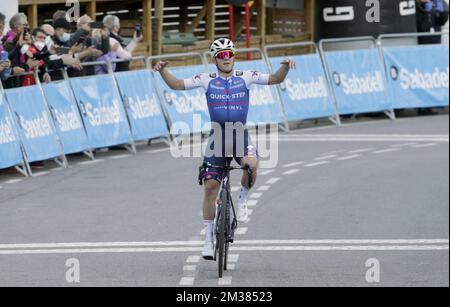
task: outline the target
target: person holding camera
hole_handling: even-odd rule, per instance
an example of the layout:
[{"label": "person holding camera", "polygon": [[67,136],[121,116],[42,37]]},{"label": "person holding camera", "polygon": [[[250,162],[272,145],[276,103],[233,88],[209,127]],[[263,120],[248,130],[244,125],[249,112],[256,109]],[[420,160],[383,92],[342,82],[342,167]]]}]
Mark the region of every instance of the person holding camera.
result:
[{"label": "person holding camera", "polygon": [[22,13],[13,15],[9,23],[11,30],[3,37],[2,42],[4,51],[8,52],[8,56],[11,63],[12,71],[12,75],[16,78],[9,78],[4,83],[4,88],[12,88],[21,86],[23,77],[23,73],[35,68],[39,65],[39,61],[30,58],[25,61],[21,61],[21,49],[26,45],[32,44],[30,32],[26,15]]},{"label": "person holding camera", "polygon": [[[117,58],[122,59],[129,60],[133,57],[133,53],[136,48],[138,43],[143,40],[142,31],[139,30],[135,32],[132,41],[126,46],[123,39],[119,34],[121,26],[120,24],[120,20],[117,16],[111,15],[107,15],[103,20],[105,27],[109,30],[110,34],[110,43],[112,51],[117,54]],[[116,72],[129,71],[129,64],[128,60],[127,62],[121,62],[117,63]]]}]

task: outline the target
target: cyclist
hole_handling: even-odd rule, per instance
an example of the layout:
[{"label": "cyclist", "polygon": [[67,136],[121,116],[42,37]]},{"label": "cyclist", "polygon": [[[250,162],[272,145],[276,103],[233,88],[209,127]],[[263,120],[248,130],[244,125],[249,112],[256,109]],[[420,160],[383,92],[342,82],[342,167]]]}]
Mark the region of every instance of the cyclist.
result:
[{"label": "cyclist", "polygon": [[[255,71],[240,71],[234,70],[236,51],[234,43],[226,38],[221,38],[214,41],[210,50],[213,61],[217,68],[217,73],[197,75],[190,79],[179,80],[166,69],[168,62],[160,61],[154,67],[154,71],[159,71],[162,77],[172,90],[190,90],[202,87],[206,92],[208,107],[213,128],[211,133],[210,140],[205,157],[205,162],[212,166],[225,166],[227,160],[230,155],[224,152],[231,153],[230,149],[232,145],[232,155],[242,167],[250,167],[253,171],[252,183],[256,182],[258,162],[258,154],[256,149],[252,144],[246,128],[230,135],[226,133],[227,127],[234,126],[239,123],[245,128],[249,107],[249,89],[252,84],[265,85],[273,85],[283,83],[290,69],[295,67],[295,62],[289,59],[284,60],[280,69],[274,74],[265,74]],[[214,255],[213,233],[216,201],[222,180],[223,170],[219,168],[209,167],[201,175],[205,184],[205,192],[203,204],[203,210],[206,238],[202,255],[204,259],[212,260]],[[248,221],[247,199],[249,192],[248,172],[244,172],[237,209],[236,218],[238,222],[243,223]],[[222,153],[207,153],[216,149]],[[221,132],[213,131],[217,128],[222,128]],[[217,137],[221,137],[221,141],[217,141]]]}]

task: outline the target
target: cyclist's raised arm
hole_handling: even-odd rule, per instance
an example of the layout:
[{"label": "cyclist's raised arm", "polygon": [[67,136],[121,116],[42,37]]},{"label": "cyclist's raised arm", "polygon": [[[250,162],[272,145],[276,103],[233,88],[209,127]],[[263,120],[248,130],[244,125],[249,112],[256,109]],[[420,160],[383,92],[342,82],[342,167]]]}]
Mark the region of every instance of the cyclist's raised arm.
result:
[{"label": "cyclist's raised arm", "polygon": [[155,72],[159,71],[163,79],[171,89],[176,90],[186,90],[185,85],[183,80],[178,79],[166,69],[166,66],[170,63],[161,61],[154,66],[154,70]]},{"label": "cyclist's raised arm", "polygon": [[295,69],[296,65],[294,61],[289,59],[287,59],[281,63],[282,65],[278,71],[274,74],[270,75],[269,80],[269,85],[274,85],[278,84],[283,83],[286,78],[288,73],[289,73],[290,69]]}]

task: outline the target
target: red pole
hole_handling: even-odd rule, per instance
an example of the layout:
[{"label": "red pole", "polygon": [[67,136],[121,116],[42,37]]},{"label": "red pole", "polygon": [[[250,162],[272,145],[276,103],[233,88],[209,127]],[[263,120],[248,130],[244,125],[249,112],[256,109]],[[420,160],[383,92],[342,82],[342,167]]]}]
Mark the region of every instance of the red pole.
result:
[{"label": "red pole", "polygon": [[230,4],[229,7],[229,22],[230,34],[230,38],[234,43],[235,38],[234,29],[234,9],[232,4]]},{"label": "red pole", "polygon": [[[250,13],[250,7],[248,2],[247,0],[245,8],[246,12],[246,44],[247,48],[250,48],[250,35],[251,37],[250,28],[250,22],[251,18]],[[247,59],[250,60],[251,60],[251,53],[247,53]]]}]

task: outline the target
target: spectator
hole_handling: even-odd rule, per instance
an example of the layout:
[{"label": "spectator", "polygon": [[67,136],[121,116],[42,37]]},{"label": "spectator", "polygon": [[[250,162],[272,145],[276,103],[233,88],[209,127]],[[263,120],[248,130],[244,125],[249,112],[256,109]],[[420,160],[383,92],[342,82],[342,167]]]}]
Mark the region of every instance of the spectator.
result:
[{"label": "spectator", "polygon": [[71,47],[71,36],[70,32],[71,30],[71,26],[69,22],[64,18],[60,18],[56,20],[55,20],[53,24],[53,25],[55,32],[53,39],[54,43],[60,47]]},{"label": "spectator", "polygon": [[[417,0],[417,22],[418,32],[440,32],[448,20],[448,4],[443,0]],[[419,44],[441,44],[441,36],[429,36],[427,37],[419,37]]]},{"label": "spectator", "polygon": [[[136,33],[135,33],[132,41],[127,45],[125,45],[123,38],[121,38],[119,34],[120,30],[120,20],[117,16],[111,15],[107,15],[103,20],[104,24],[109,31],[111,40],[110,41],[111,48],[117,53],[117,58],[129,60],[133,57],[133,53],[136,47],[138,42],[142,41],[143,38],[142,35],[138,38]],[[122,62],[117,64],[116,71],[129,71],[129,62]]]},{"label": "spectator", "polygon": [[[4,81],[10,77],[12,71],[11,68],[11,63],[8,57],[5,61],[3,58],[3,55],[9,56],[8,52],[5,50],[3,50],[3,47],[0,41],[0,55],[2,55],[2,58],[0,58],[0,81]],[[5,27],[6,17],[4,14],[0,13],[0,37],[3,37]]]},{"label": "spectator", "polygon": [[[117,43],[111,48],[109,48],[108,52],[105,53],[101,56],[96,59],[96,61],[104,61],[111,62],[116,59],[117,59],[117,51],[118,43]],[[109,38],[109,31],[105,29],[103,30],[98,29],[94,29],[92,33],[92,38],[97,41],[101,40],[106,37],[108,40],[112,40],[112,38]],[[96,65],[95,68],[95,73],[96,75],[103,74],[107,74],[109,73],[107,65]],[[114,71],[116,70],[117,64],[118,63],[111,63],[112,69]]]},{"label": "spectator", "polygon": [[12,88],[21,86],[23,77],[22,74],[26,71],[33,69],[39,64],[39,62],[31,58],[24,62],[21,61],[21,49],[25,46],[23,45],[32,44],[28,26],[27,16],[21,12],[12,17],[9,23],[11,30],[2,38],[3,49],[7,51],[9,55],[9,60],[11,61],[12,75],[15,77],[7,79],[4,83],[5,88]]}]

